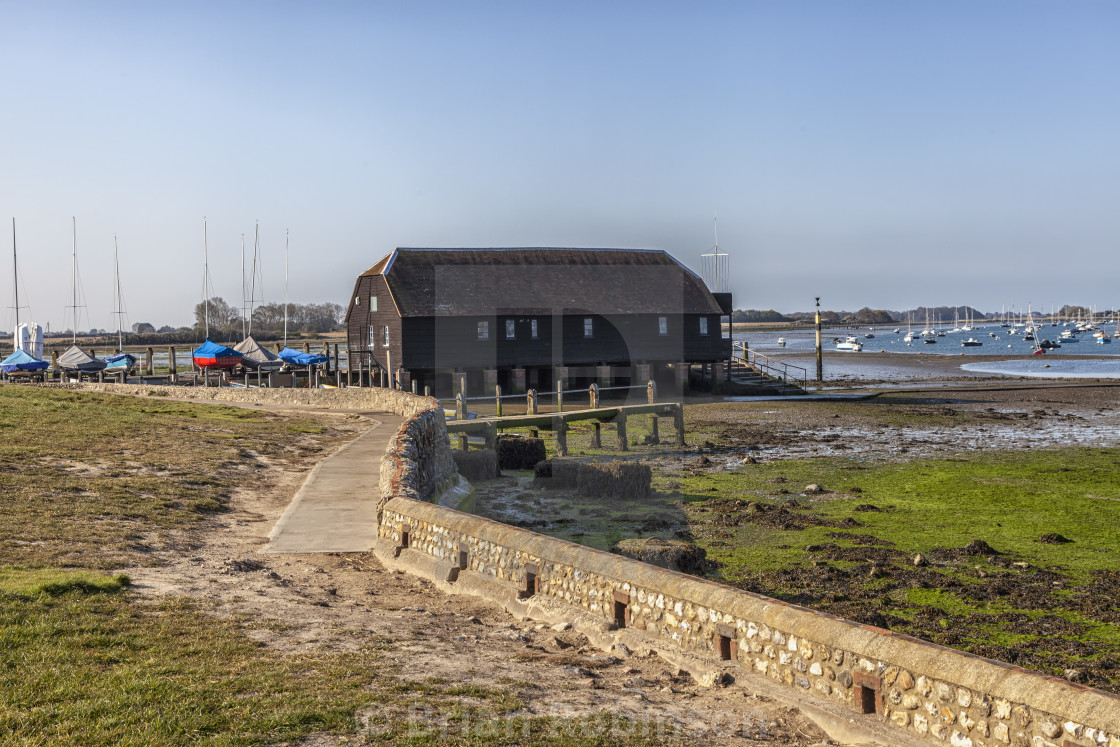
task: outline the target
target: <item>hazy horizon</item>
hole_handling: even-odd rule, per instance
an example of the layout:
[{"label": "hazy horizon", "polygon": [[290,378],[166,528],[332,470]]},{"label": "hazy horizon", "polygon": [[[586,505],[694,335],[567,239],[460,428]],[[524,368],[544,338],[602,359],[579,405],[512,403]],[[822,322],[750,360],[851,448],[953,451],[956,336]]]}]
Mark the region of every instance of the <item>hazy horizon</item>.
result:
[{"label": "hazy horizon", "polygon": [[[345,302],[356,276],[396,247],[579,246],[664,249],[698,272],[718,213],[719,245],[731,254],[731,285],[736,308],[806,310],[818,295],[830,310],[966,304],[990,313],[1005,305],[1117,307],[1120,297],[1109,268],[1120,249],[1120,44],[1120,4],[1017,1],[718,3],[330,3],[22,3],[0,0],[8,32],[0,51],[1,138],[7,147],[0,176],[0,235],[16,223],[24,316],[57,330],[70,326],[71,217],[77,218],[77,253],[87,310],[79,328],[113,328],[113,237],[119,237],[122,292],[131,322],[186,325],[202,295],[203,217],[207,216],[213,293],[240,307],[242,233],[251,252],[255,222],[260,224],[265,303],[284,301],[284,232],[290,228],[289,299],[295,303]],[[0,292],[12,307],[10,270],[0,272]]]}]

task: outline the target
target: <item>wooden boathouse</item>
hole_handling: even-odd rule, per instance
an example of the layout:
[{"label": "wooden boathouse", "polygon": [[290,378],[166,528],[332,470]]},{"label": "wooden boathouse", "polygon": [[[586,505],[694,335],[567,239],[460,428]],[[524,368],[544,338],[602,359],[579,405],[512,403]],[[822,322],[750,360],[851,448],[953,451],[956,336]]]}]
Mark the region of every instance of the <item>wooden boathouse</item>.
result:
[{"label": "wooden boathouse", "polygon": [[523,248],[453,249],[397,248],[357,277],[346,314],[350,372],[366,381],[390,371],[401,388],[429,386],[437,396],[450,396],[464,380],[470,393],[490,392],[496,384],[509,394],[551,389],[561,380],[566,389],[596,382],[601,386],[624,385],[655,379],[667,392],[685,389],[692,366],[717,376],[730,356],[730,339],[725,339],[723,322],[731,312],[731,293],[711,293],[699,276],[662,250]]}]

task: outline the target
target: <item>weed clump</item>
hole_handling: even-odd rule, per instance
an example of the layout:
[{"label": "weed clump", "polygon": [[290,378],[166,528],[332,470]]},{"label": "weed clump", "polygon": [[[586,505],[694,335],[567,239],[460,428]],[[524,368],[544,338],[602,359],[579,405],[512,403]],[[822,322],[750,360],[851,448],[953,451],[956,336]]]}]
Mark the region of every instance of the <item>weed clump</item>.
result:
[{"label": "weed clump", "polygon": [[574,489],[582,495],[602,498],[623,499],[648,497],[651,493],[652,472],[649,466],[630,462],[617,462],[582,464],[572,461],[552,459],[536,464],[534,486],[555,489]]},{"label": "weed clump", "polygon": [[494,450],[485,449],[471,451],[453,450],[452,453],[458,472],[468,480],[473,481],[490,480],[499,477],[498,457]]},{"label": "weed clump", "polygon": [[519,470],[532,469],[539,463],[546,459],[546,451],[543,439],[508,435],[503,435],[498,438],[496,449],[499,469]]}]

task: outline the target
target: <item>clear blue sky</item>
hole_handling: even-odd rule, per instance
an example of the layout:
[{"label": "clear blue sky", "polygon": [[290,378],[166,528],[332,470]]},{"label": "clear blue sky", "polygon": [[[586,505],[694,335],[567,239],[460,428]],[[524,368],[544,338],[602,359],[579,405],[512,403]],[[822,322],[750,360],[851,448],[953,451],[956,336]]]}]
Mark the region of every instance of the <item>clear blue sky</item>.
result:
[{"label": "clear blue sky", "polygon": [[[56,329],[69,326],[71,216],[77,216],[79,262],[89,326],[113,327],[112,235],[119,235],[122,284],[130,322],[186,324],[201,295],[202,217],[209,217],[211,274],[216,294],[241,304],[241,236],[261,225],[266,302],[283,300],[283,231],[291,230],[290,295],[294,302],[346,301],[355,276],[395,246],[604,246],[662,248],[698,269],[718,212],[720,245],[731,253],[736,307],[806,310],[818,294],[828,309],[968,303],[990,312],[1004,303],[1120,305],[1120,3],[1078,0],[659,3],[643,2],[261,2],[133,3],[0,0],[0,256],[10,249],[11,218],[15,216],[23,287],[36,319]],[[10,278],[0,271],[0,292],[11,307]]]}]

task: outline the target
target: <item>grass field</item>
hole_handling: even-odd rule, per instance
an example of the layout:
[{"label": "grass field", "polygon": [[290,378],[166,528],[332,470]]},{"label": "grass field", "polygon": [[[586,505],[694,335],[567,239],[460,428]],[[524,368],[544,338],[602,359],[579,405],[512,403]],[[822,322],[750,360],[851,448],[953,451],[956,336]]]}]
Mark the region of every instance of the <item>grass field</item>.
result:
[{"label": "grass field", "polygon": [[[214,517],[228,510],[235,490],[249,487],[265,464],[302,465],[350,436],[329,424],[243,409],[22,386],[0,386],[0,643],[0,743],[38,745],[286,744],[318,731],[355,735],[363,742],[402,744],[491,744],[507,733],[540,744],[649,744],[640,733],[570,738],[585,732],[545,719],[521,718],[517,683],[468,690],[446,682],[407,683],[378,654],[397,642],[385,639],[344,652],[281,653],[247,637],[247,620],[214,617],[205,603],[184,597],[143,598],[131,590],[118,568],[159,564],[159,552],[189,552]],[[473,710],[491,732],[415,728],[403,717],[415,708],[434,708],[467,722]]]}]

